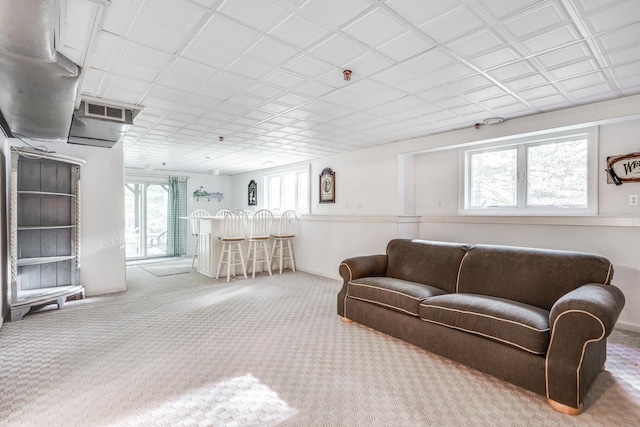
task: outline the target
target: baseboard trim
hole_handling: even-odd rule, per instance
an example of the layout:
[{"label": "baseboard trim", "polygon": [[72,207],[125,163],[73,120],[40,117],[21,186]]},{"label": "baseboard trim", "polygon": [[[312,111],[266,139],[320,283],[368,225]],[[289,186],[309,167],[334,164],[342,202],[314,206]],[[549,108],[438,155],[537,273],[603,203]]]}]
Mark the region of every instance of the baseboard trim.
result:
[{"label": "baseboard trim", "polygon": [[632,324],[620,322],[617,322],[614,328],[615,329],[630,331],[640,333],[640,326]]}]

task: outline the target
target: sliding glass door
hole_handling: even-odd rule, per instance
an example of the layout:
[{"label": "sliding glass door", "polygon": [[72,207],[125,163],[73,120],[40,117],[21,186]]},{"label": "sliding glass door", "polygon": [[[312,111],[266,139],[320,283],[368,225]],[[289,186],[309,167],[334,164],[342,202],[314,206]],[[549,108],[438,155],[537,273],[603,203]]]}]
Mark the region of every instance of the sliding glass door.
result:
[{"label": "sliding glass door", "polygon": [[167,256],[167,217],[169,202],[169,194],[168,183],[155,183],[135,181],[126,181],[125,186],[126,252],[127,259],[136,259],[163,256]]}]

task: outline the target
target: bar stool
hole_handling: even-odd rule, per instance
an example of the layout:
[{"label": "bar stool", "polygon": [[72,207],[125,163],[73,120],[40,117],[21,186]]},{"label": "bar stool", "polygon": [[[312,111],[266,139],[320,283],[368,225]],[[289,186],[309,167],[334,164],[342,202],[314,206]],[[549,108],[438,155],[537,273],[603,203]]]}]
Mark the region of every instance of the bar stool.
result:
[{"label": "bar stool", "polygon": [[267,247],[267,241],[269,240],[273,216],[272,212],[266,209],[262,209],[255,212],[249,222],[251,223],[248,239],[249,244],[247,258],[247,269],[251,260],[253,260],[252,269],[252,278],[255,278],[256,264],[258,264],[262,270],[262,264],[265,264],[270,275],[272,275],[270,258]]},{"label": "bar stool", "polygon": [[283,266],[285,260],[290,260],[291,268],[295,273],[295,263],[292,244],[292,240],[295,235],[297,216],[294,210],[287,210],[282,215],[279,222],[279,229],[277,234],[270,234],[274,241],[271,257],[272,263],[277,256],[279,259],[279,264],[280,274],[282,274]]},{"label": "bar stool", "polygon": [[209,212],[203,209],[199,209],[193,211],[189,217],[192,235],[196,238],[193,256],[192,257],[192,263],[191,267],[193,270],[195,263],[195,259],[197,255],[199,248],[199,222],[198,218],[205,216],[210,216]]},{"label": "bar stool", "polygon": [[[223,263],[227,264],[227,282],[229,282],[231,269],[233,267],[235,277],[235,267],[240,264],[242,267],[244,278],[247,279],[246,269],[241,244],[245,239],[247,220],[246,213],[241,210],[232,210],[225,215],[223,222],[222,235],[218,237],[222,243],[222,247],[216,274],[218,280],[221,269]],[[236,262],[235,257],[237,253],[240,258],[240,262]]]}]

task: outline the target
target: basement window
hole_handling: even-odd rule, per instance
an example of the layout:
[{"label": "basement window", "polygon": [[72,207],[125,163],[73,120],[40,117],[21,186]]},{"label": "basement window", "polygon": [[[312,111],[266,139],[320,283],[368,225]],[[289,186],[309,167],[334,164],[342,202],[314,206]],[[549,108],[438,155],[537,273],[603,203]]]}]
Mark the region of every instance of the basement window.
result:
[{"label": "basement window", "polygon": [[461,151],[461,169],[464,175],[461,180],[461,213],[475,215],[597,215],[597,175],[598,136],[597,127],[572,132],[557,132],[525,138],[521,138]]},{"label": "basement window", "polygon": [[263,175],[264,201],[265,208],[270,210],[276,215],[280,215],[285,211],[290,209],[295,210],[297,214],[309,214],[309,166],[307,166],[283,170]]}]

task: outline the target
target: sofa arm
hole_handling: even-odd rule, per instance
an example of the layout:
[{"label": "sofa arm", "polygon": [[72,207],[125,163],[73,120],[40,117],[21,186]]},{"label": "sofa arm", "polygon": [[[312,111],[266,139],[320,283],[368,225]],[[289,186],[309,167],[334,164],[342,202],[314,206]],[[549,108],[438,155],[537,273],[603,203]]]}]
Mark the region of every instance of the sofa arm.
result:
[{"label": "sofa arm", "polygon": [[339,267],[339,273],[343,279],[343,285],[337,297],[337,311],[340,316],[345,317],[344,303],[347,295],[347,286],[350,281],[363,277],[376,276],[385,276],[387,265],[387,255],[371,255],[349,258],[343,261]]},{"label": "sofa arm", "polygon": [[[564,295],[551,307],[550,316],[551,337],[546,362],[546,380],[547,396],[549,400],[579,411],[582,406],[582,400],[590,384],[589,378],[595,378],[602,366],[594,366],[588,362],[595,359],[584,356],[588,351],[588,344],[606,339],[611,333],[625,302],[624,294],[614,285],[586,284]],[[606,354],[601,356],[603,362]]]}]

